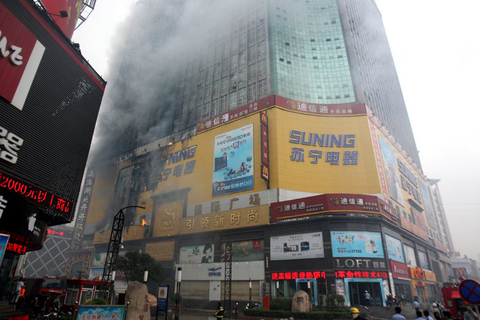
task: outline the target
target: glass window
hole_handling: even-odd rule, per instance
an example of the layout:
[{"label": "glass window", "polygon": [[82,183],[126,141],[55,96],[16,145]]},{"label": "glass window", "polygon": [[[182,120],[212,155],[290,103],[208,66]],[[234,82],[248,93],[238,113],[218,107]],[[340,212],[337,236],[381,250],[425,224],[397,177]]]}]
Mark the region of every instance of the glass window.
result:
[{"label": "glass window", "polygon": [[405,256],[406,260],[408,266],[412,267],[416,267],[417,265],[414,248],[407,245],[404,245]]}]

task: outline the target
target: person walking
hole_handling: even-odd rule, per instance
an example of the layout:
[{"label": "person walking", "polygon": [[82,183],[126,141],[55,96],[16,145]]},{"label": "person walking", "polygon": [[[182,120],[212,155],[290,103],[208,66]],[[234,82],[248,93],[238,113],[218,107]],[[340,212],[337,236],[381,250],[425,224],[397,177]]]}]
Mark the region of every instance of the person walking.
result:
[{"label": "person walking", "polygon": [[390,310],[392,307],[394,300],[393,302],[393,297],[391,293],[388,293],[387,297],[387,301],[388,309]]},{"label": "person walking", "polygon": [[21,295],[22,289],[25,285],[23,281],[23,277],[20,277],[17,281],[15,287],[14,294],[12,298],[11,305],[12,303],[12,308],[15,308],[18,301]]},{"label": "person walking", "polygon": [[396,313],[392,316],[392,320],[406,320],[406,318],[402,315],[401,314],[402,309],[399,307],[395,307],[395,311]]},{"label": "person walking", "polygon": [[423,315],[421,311],[417,311],[416,314],[417,317],[416,320],[424,320]]},{"label": "person walking", "polygon": [[412,305],[413,307],[417,313],[420,312],[420,304],[417,299],[415,299]]},{"label": "person walking", "polygon": [[429,311],[428,310],[424,310],[423,313],[424,315],[427,320],[435,320],[429,315]]},{"label": "person walking", "polygon": [[223,319],[224,317],[224,312],[225,314],[223,306],[222,307],[221,302],[218,303],[217,311],[215,313],[215,318],[218,319]]},{"label": "person walking", "polygon": [[371,296],[367,290],[365,290],[365,292],[364,296],[366,301],[366,305],[369,305],[370,307],[371,303]]},{"label": "person walking", "polygon": [[478,314],[474,312],[472,308],[469,306],[467,306],[467,311],[464,312],[463,317],[464,315],[464,320],[478,320],[479,318]]}]

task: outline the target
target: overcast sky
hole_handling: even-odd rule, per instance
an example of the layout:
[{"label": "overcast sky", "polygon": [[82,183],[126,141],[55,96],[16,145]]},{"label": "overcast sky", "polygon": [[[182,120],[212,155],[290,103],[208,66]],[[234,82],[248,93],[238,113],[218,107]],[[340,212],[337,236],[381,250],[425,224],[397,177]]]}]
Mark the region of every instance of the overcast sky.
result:
[{"label": "overcast sky", "polygon": [[[441,179],[440,187],[456,250],[480,261],[480,171],[477,164],[480,160],[479,135],[479,100],[476,93],[480,91],[480,48],[478,18],[480,2],[473,0],[460,0],[453,2],[445,0],[376,0],[381,11],[413,128],[424,172],[430,179]],[[135,2],[131,0],[102,0],[96,2],[95,9],[87,20],[75,32],[73,41],[80,43],[82,53],[95,69],[108,81],[109,58],[113,53],[116,41],[123,41],[119,27],[126,18]]]}]

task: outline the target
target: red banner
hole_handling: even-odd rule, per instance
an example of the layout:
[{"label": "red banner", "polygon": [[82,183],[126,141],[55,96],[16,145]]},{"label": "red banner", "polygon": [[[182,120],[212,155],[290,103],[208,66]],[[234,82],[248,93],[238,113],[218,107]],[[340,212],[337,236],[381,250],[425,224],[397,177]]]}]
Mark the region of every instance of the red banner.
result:
[{"label": "red banner", "polygon": [[[77,22],[83,5],[84,0],[41,0],[50,15],[56,23],[68,38],[71,39]],[[67,17],[62,16],[61,12],[67,14]]]},{"label": "red banner", "polygon": [[391,220],[396,221],[392,216],[396,216],[395,209],[375,196],[355,194],[326,194],[322,195],[304,198],[281,202],[271,203],[271,222],[282,221],[288,221],[302,219],[307,219],[313,216],[324,214],[367,213],[380,214]]},{"label": "red banner", "polygon": [[393,277],[400,278],[410,278],[410,272],[408,267],[406,264],[402,263],[392,260],[390,260],[391,269]]},{"label": "red banner", "polygon": [[22,110],[27,95],[45,49],[36,38],[4,5],[0,4],[0,84],[0,95],[19,109]]}]

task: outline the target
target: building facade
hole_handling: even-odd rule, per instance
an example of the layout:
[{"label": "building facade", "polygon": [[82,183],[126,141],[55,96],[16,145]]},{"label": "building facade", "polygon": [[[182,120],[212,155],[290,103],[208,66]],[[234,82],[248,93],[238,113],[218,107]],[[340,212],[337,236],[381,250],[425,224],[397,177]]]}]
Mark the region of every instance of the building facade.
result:
[{"label": "building facade", "polygon": [[[439,299],[439,286],[452,270],[441,266],[449,264],[448,255],[451,249],[441,201],[422,171],[403,99],[379,13],[373,1],[285,1],[244,1],[234,10],[237,15],[205,41],[208,45],[193,52],[168,80],[168,98],[158,94],[158,102],[152,105],[157,115],[146,119],[150,126],[136,128],[132,122],[117,136],[119,148],[115,156],[90,168],[82,193],[74,237],[80,249],[94,252],[95,261],[77,260],[93,277],[102,267],[101,257],[106,255],[114,214],[128,206],[146,207],[125,209],[124,247],[149,253],[166,268],[166,281],[174,283],[176,270],[182,268],[182,297],[217,301],[225,298],[225,258],[232,260],[232,300],[261,301],[262,296],[290,297],[301,288],[310,293],[314,305],[323,305],[328,294],[344,295],[348,305],[365,304],[364,291],[369,291],[375,305],[384,305],[387,292],[411,301],[415,295],[423,302]],[[167,17],[158,37],[165,41],[177,31]],[[157,131],[156,126],[165,115],[166,105],[174,119]],[[157,138],[141,143],[141,130],[158,133]],[[121,110],[129,89],[120,85],[118,106]],[[126,71],[133,64],[125,60],[119,67]]]},{"label": "building facade", "polygon": [[[0,176],[0,233],[9,239],[0,254],[3,259],[0,276],[0,283],[6,283],[15,276],[23,275],[21,268],[25,253],[41,249],[48,235],[48,227],[64,224],[72,221],[97,117],[106,82],[94,71],[63,32],[53,21],[45,9],[33,1],[0,1],[0,11],[2,18],[0,25]],[[76,20],[72,17],[69,21],[74,24]]]}]

